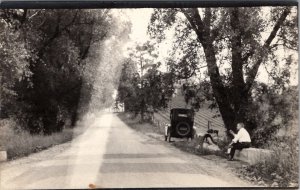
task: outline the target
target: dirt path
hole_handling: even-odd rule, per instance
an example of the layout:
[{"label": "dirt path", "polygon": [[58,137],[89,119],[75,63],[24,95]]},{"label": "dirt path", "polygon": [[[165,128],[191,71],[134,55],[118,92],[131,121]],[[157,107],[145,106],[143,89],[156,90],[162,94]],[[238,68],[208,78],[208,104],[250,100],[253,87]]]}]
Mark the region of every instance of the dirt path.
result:
[{"label": "dirt path", "polygon": [[244,187],[254,186],[244,181],[239,178],[222,163],[217,159],[209,159],[190,154],[185,153],[163,141],[158,140],[133,130],[120,120],[116,115],[108,113],[101,116],[95,119],[91,126],[87,127],[86,131],[71,142],[51,148],[36,154],[20,159],[1,164],[1,185],[0,189],[11,188],[19,189],[62,188],[86,188],[90,187],[109,188],[156,187]]}]

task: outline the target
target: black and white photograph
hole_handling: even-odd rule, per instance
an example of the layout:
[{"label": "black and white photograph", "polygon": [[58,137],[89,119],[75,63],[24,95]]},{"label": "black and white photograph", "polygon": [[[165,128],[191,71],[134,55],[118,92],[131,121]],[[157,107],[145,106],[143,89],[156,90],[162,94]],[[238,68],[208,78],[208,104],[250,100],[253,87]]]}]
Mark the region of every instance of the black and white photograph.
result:
[{"label": "black and white photograph", "polygon": [[298,4],[280,4],[247,6],[228,6],[203,4],[164,6],[133,7],[73,7],[52,8],[48,6],[41,7],[18,6],[14,8],[2,7],[0,2],[0,172],[0,189],[111,189],[172,188],[282,188],[299,189],[299,100],[298,77]]}]

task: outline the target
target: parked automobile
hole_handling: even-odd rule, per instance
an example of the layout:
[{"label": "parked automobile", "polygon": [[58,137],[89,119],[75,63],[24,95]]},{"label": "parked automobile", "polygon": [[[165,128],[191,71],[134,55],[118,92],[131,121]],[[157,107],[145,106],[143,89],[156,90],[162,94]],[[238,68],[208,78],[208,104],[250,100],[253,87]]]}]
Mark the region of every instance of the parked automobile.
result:
[{"label": "parked automobile", "polygon": [[194,123],[194,112],[192,109],[178,108],[172,108],[170,112],[170,124],[165,125],[165,141],[171,141],[171,137],[182,138],[189,138],[193,139],[195,134],[195,128],[193,127]]}]

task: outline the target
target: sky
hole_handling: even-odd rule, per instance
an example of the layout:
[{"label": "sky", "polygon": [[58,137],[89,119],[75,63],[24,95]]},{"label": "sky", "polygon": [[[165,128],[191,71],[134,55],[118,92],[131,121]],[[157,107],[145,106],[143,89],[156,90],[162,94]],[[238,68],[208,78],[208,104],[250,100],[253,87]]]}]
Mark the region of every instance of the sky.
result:
[{"label": "sky", "polygon": [[149,23],[152,11],[152,9],[128,9],[124,11],[128,16],[132,23],[132,32],[130,35],[131,39],[134,41],[141,42],[141,43],[149,39],[149,37],[146,32],[147,32],[147,27]]},{"label": "sky", "polygon": [[[132,22],[132,28],[130,36],[130,39],[126,46],[126,47],[130,47],[134,46],[135,43],[141,43],[145,42],[151,38],[147,35],[147,27],[150,21],[151,13],[152,13],[152,9],[124,9],[126,10],[122,10],[130,21]],[[162,61],[168,54],[168,49],[169,51],[171,47],[171,43],[168,43],[160,45],[159,52],[160,56],[158,61]],[[261,65],[257,79],[257,80],[265,82],[268,82],[268,75],[263,65]],[[292,70],[291,85],[298,85],[298,65],[294,65],[294,67]],[[165,70],[165,67],[163,67],[162,70]]]}]

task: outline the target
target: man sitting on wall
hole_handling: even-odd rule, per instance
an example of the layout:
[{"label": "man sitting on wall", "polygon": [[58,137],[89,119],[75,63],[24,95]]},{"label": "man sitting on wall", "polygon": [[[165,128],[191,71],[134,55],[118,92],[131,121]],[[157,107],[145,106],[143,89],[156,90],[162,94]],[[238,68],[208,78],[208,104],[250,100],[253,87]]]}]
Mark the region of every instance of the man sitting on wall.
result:
[{"label": "man sitting on wall", "polygon": [[238,133],[236,135],[232,130],[228,131],[234,136],[234,138],[230,144],[229,147],[228,152],[229,156],[228,160],[231,161],[232,161],[235,153],[235,150],[241,150],[244,148],[249,148],[251,144],[251,139],[249,134],[245,128],[243,123],[238,123],[237,126]]}]

